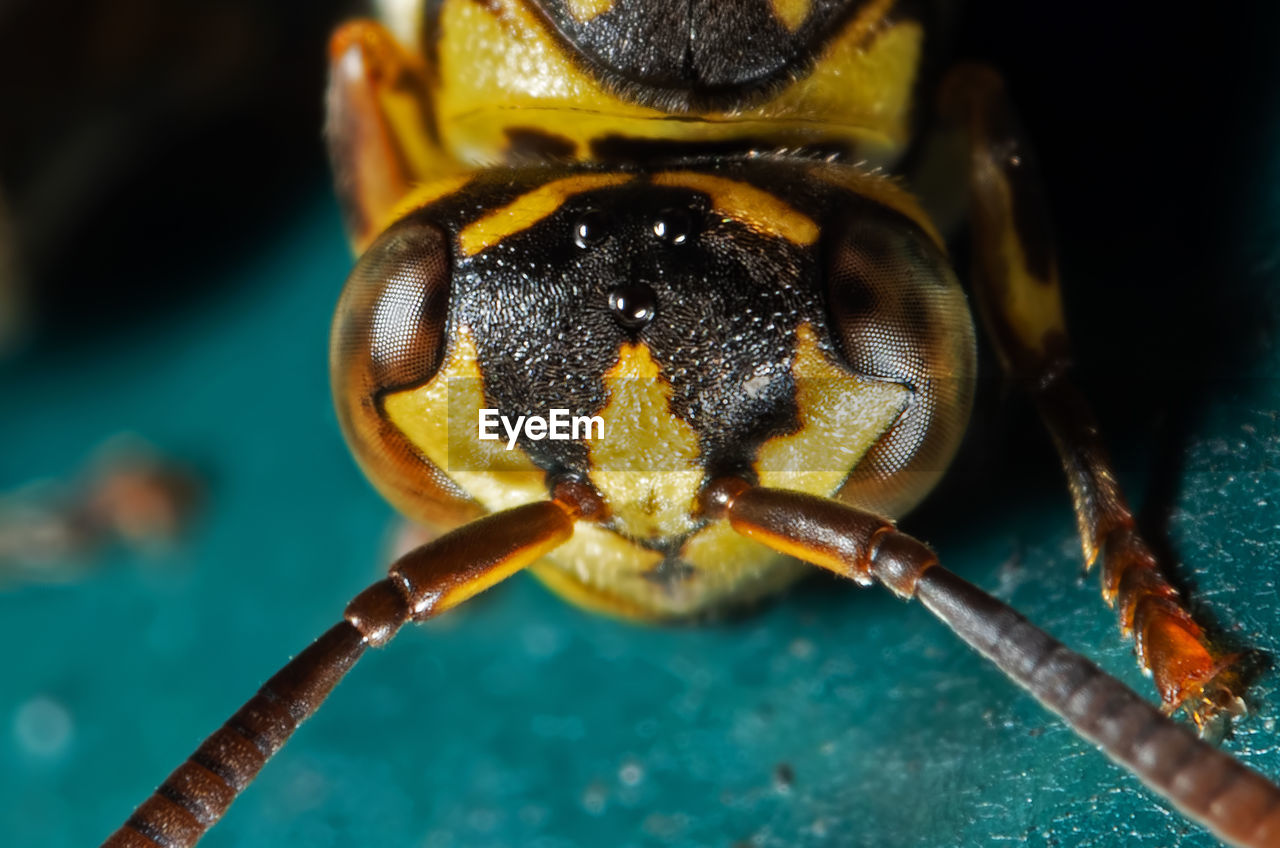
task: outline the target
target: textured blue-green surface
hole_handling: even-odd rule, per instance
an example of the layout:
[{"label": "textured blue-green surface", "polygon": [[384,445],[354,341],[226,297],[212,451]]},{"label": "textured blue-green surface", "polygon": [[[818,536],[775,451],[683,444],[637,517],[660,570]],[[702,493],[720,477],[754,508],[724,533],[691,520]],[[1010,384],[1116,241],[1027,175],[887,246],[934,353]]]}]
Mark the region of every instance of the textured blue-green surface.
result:
[{"label": "textured blue-green surface", "polygon": [[[368,656],[210,834],[209,846],[782,846],[990,844],[1204,846],[1214,841],[1158,802],[945,633],[920,609],[819,576],[751,617],[698,628],[654,630],[574,611],[522,576]],[[209,471],[208,509],[180,554],[142,562],[118,555],[73,585],[11,587],[0,592],[0,637],[7,648],[0,692],[0,843],[74,847],[96,843],[287,657],[337,619],[347,598],[379,576],[390,516],[348,459],[330,410],[325,359],[328,314],[349,261],[331,201],[318,193],[313,205],[266,234],[268,247],[209,275],[175,268],[175,284],[201,277],[203,293],[107,344],[41,351],[0,370],[0,487],[73,471],[101,437],[130,429]],[[1280,170],[1264,163],[1239,184],[1267,202],[1251,212],[1236,244],[1218,246],[1222,278],[1178,283],[1213,299],[1233,290],[1244,304],[1231,374],[1188,381],[1197,401],[1179,441],[1164,521],[1178,579],[1237,643],[1275,657],[1280,647],[1280,404],[1274,326],[1280,310]],[[952,568],[992,591],[1141,691],[1150,694],[1095,587],[1079,577],[1079,551],[1064,491],[1045,450],[1040,473],[965,477],[905,525],[932,541]],[[1253,709],[1224,746],[1272,776],[1280,775],[1278,673],[1268,667],[1249,692]],[[1121,319],[1083,314],[1097,290],[1071,297],[1093,363],[1142,358],[1141,342],[1113,334]],[[1162,470],[1140,427],[1116,421],[1125,479],[1140,491]],[[1193,310],[1144,333],[1204,341]],[[1132,247],[1111,234],[1065,239],[1103,254]],[[1068,280],[1089,276],[1093,268],[1063,251]],[[1178,208],[1176,198],[1149,198],[1168,216],[1206,213]],[[1177,387],[1179,375],[1142,373],[1135,378]]]}]

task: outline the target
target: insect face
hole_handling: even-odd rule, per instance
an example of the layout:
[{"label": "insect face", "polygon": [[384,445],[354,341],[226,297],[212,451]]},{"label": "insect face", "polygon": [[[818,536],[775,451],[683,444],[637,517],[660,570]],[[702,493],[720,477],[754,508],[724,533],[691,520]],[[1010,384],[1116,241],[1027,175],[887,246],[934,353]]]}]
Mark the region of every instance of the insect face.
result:
[{"label": "insect face", "polygon": [[[923,496],[948,461],[967,419],[973,376],[973,329],[964,298],[938,245],[908,215],[840,186],[837,166],[765,161],[734,169],[629,172],[494,170],[410,214],[371,246],[353,273],[334,328],[335,394],[348,436],[372,478],[410,514],[432,521],[437,507],[499,509],[543,499],[557,480],[584,480],[598,493],[609,518],[557,552],[541,574],[575,598],[633,615],[679,617],[765,592],[798,573],[792,564],[702,515],[696,500],[707,480],[732,473],[897,514]],[[596,431],[516,431],[509,423],[548,417],[556,409],[566,421],[598,422]],[[508,428],[502,439],[480,438],[484,415]],[[424,498],[421,479],[440,480],[437,491]],[[597,554],[603,545],[614,553],[603,566]]]}]

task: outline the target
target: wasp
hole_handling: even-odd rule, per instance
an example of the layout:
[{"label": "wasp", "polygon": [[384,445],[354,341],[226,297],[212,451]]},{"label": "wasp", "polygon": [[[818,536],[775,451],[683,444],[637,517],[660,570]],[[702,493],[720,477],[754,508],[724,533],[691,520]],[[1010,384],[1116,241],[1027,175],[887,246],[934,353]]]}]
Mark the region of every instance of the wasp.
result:
[{"label": "wasp", "polygon": [[[930,59],[947,4],[888,0],[687,4],[657,0],[444,0],[345,25],[333,36],[328,136],[347,228],[359,257],[337,307],[330,364],[338,417],[360,468],[397,509],[441,535],[395,561],[386,577],[356,595],[338,622],[276,674],[142,804],[107,845],[194,845],[368,649],[386,645],[407,622],[435,618],[525,568],[575,605],[647,622],[692,620],[775,593],[814,568],[918,602],[1011,679],[1182,813],[1236,845],[1280,845],[1280,788],[1166,716],[1179,708],[1202,726],[1240,703],[1236,658],[1212,643],[1142,536],[1071,367],[1071,347],[1047,210],[1032,156],[998,76],[981,66],[939,72]],[[1083,550],[1163,703],[1159,710],[993,597],[951,573],[938,554],[895,524],[939,482],[970,420],[976,369],[976,332],[971,299],[1003,370],[1031,397],[1065,465]],[[948,161],[966,196],[974,268],[967,295],[951,262],[942,221],[911,183],[910,160]],[[500,421],[509,437],[489,438]]]}]

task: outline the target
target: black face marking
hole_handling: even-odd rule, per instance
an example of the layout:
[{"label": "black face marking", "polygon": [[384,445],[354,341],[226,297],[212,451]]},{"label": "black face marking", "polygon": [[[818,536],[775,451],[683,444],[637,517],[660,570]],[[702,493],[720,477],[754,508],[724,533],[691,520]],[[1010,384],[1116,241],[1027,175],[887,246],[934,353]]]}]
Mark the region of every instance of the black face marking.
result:
[{"label": "black face marking", "polygon": [[567,160],[573,157],[576,151],[576,145],[571,139],[534,127],[509,127],[503,130],[508,139],[508,153],[517,160],[521,157]]},{"label": "black face marking", "polygon": [[609,306],[618,322],[625,328],[633,330],[641,329],[654,319],[657,309],[657,299],[652,287],[644,283],[634,283],[617,287],[609,293]]}]

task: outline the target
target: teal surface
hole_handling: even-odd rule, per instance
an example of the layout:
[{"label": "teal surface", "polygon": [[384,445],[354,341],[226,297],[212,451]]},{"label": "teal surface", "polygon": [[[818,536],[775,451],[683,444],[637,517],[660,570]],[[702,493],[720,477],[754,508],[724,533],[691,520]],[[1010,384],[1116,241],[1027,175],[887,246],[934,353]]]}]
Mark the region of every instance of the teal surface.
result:
[{"label": "teal surface", "polygon": [[[960,645],[918,607],[819,576],[749,617],[698,628],[641,628],[577,612],[522,576],[367,656],[207,838],[208,846],[870,846],[979,844],[1205,846],[1215,841],[1164,806]],[[7,648],[0,694],[0,844],[74,847],[96,843],[281,663],[338,618],[347,598],[379,576],[391,514],[363,482],[347,455],[330,411],[325,360],[328,317],[349,260],[331,200],[318,191],[312,204],[270,233],[267,247],[212,275],[202,294],[99,349],[44,350],[0,370],[0,486],[72,472],[101,437],[129,429],[210,471],[209,505],[184,549],[156,562],[116,555],[78,583],[5,589],[0,595],[0,637]],[[1264,670],[1249,692],[1252,710],[1223,744],[1271,777],[1280,776],[1280,698],[1273,660],[1280,648],[1280,360],[1274,328],[1280,313],[1280,167],[1252,170],[1248,190],[1267,199],[1232,243],[1217,250],[1213,298],[1230,288],[1248,308],[1236,366],[1218,382],[1200,380],[1171,465],[1153,446],[1163,439],[1149,421],[1113,421],[1125,479],[1139,493],[1168,476],[1166,531],[1177,578],[1235,643],[1263,653]],[[935,544],[950,567],[1001,597],[1147,695],[1151,695],[1091,578],[1083,581],[1067,497],[1046,449],[1031,473],[999,463],[991,479],[971,467],[904,526]],[[1141,342],[1114,332],[1123,320],[1088,314],[1089,287],[1071,297],[1097,377],[1107,363],[1142,357]],[[1192,315],[1143,333],[1193,341],[1202,330]],[[1091,266],[1065,252],[1068,277],[1088,277]],[[1167,390],[1178,376],[1143,374]],[[1008,412],[981,409],[983,427]]]},{"label": "teal surface", "polygon": [[[207,839],[210,846],[463,845],[473,846],[974,844],[1025,839],[1032,845],[1212,845],[958,644],[920,609],[820,577],[749,618],[700,628],[652,630],[576,612],[521,576],[430,626],[411,628],[386,649],[369,655]],[[20,363],[3,374],[4,483],[70,471],[99,436],[132,429],[214,471],[210,507],[181,555],[150,563],[119,557],[72,586],[26,586],[0,595],[0,630],[9,649],[0,701],[0,825],[6,844],[86,846],[108,834],[146,793],[288,656],[337,618],[346,599],[378,576],[389,512],[362,481],[347,456],[329,411],[324,360],[328,312],[348,260],[333,208],[320,200],[289,224],[235,285],[170,314],[150,332],[119,341],[87,368],[79,353]],[[1169,529],[1182,580],[1240,643],[1275,655],[1280,638],[1277,393],[1271,375],[1277,356],[1269,336],[1245,377],[1208,405],[1187,443]],[[962,526],[926,509],[923,529],[951,565],[1148,693],[1091,580],[1081,583],[1071,520],[1051,470],[1028,491],[995,490],[980,500],[1000,510],[981,526]],[[1251,691],[1255,708],[1225,746],[1270,775],[1280,775],[1275,671],[1267,671]],[[1275,311],[1276,255],[1257,268],[1261,309]]]}]

